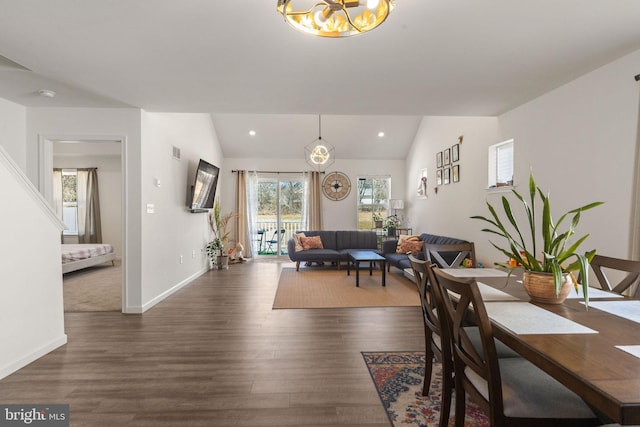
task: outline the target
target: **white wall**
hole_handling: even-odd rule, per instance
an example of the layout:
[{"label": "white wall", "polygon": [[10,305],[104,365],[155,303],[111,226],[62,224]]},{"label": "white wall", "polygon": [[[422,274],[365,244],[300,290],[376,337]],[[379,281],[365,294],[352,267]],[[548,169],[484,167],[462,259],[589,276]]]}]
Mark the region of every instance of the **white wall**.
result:
[{"label": "white wall", "polygon": [[[415,200],[410,212],[414,222],[421,221],[419,231],[464,238],[475,242],[479,260],[488,265],[495,261],[504,261],[503,256],[488,244],[489,235],[480,231],[483,224],[468,216],[488,213],[485,200],[497,205],[504,193],[487,191],[487,151],[489,145],[511,138],[515,138],[515,184],[520,192],[526,192],[528,175],[531,168],[540,187],[551,192],[552,210],[556,217],[570,209],[598,200],[606,201],[605,205],[584,213],[578,232],[592,234],[581,249],[596,248],[600,254],[623,257],[629,256],[630,233],[638,232],[630,227],[639,97],[639,84],[632,78],[640,69],[640,51],[637,51],[494,119],[486,118],[426,117],[422,123],[407,161],[408,192],[412,195],[419,168],[429,167],[429,196],[427,200]],[[441,187],[438,195],[434,195],[435,177],[435,153],[455,143],[459,134],[465,135],[460,154],[461,182]]]},{"label": "white wall", "polygon": [[[478,241],[474,231],[479,228],[469,217],[480,212],[486,196],[487,176],[487,147],[498,140],[497,118],[487,117],[424,117],[419,128],[414,142],[406,161],[406,178],[408,183],[406,196],[409,219],[415,225],[413,230],[415,234],[427,233]],[[459,149],[459,161],[454,164],[460,165],[460,182],[439,186],[436,194],[436,154],[456,144],[460,135],[464,137]],[[427,199],[417,198],[417,189],[422,168],[428,168]]]},{"label": "white wall", "polygon": [[[223,156],[210,116],[205,114],[152,113],[142,112],[142,205],[144,209],[142,225],[142,255],[143,275],[142,306],[144,311],[208,269],[208,260],[203,250],[210,237],[207,213],[196,214],[188,212],[186,202],[188,189],[193,183],[196,168],[200,157],[222,168]],[[172,158],[172,145],[181,149],[181,161]],[[221,176],[217,188],[222,193],[228,182],[225,176]],[[146,213],[146,204],[154,204],[155,213]],[[160,187],[156,186],[156,180],[160,180]]]},{"label": "white wall", "polygon": [[[0,199],[5,202],[0,223],[0,231],[4,244],[0,246],[0,263],[2,275],[0,282],[0,342],[2,346],[0,353],[0,379],[19,369],[50,351],[66,343],[67,339],[64,330],[61,263],[60,258],[60,234],[62,226],[16,163],[9,160],[0,151]],[[26,224],[22,228],[17,224]]]},{"label": "white wall", "polygon": [[26,108],[22,106],[1,98],[0,99],[0,143],[15,163],[26,173]]},{"label": "white wall", "polygon": [[[380,176],[391,176],[391,198],[402,198],[405,193],[405,165],[403,160],[367,160],[341,159],[337,155],[336,162],[327,168],[327,172],[339,171],[344,173],[349,177],[352,187],[350,194],[344,199],[340,201],[333,201],[323,197],[322,202],[323,225],[326,230],[352,230],[357,228],[357,183],[358,177]],[[222,198],[222,211],[225,212],[234,210],[236,197],[235,175],[231,170],[291,171],[298,172],[311,170],[309,166],[304,159],[304,151],[301,147],[299,160],[285,159],[239,159],[229,158],[225,160],[225,166],[222,173],[228,183],[225,187]]]},{"label": "white wall", "polygon": [[[110,155],[59,155],[54,152],[54,168],[82,168],[97,167],[98,175],[101,221],[102,242],[111,244],[114,248],[117,258],[121,258],[123,253],[122,238],[122,178],[121,157]],[[85,143],[84,146],[92,146],[100,143]],[[75,142],[72,146],[78,146]]]}]

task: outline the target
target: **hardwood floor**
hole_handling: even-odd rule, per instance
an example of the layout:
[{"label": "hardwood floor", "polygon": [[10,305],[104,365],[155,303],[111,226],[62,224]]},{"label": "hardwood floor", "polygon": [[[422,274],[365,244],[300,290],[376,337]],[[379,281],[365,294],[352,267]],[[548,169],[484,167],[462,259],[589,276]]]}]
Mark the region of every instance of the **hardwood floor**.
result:
[{"label": "hardwood floor", "polygon": [[246,262],[222,271],[210,271],[143,315],[125,315],[118,313],[65,313],[68,344],[0,381],[0,403],[70,403],[71,426],[390,426],[361,355],[362,351],[424,350],[424,338],[420,307],[388,308],[271,310],[281,263],[267,262]]}]

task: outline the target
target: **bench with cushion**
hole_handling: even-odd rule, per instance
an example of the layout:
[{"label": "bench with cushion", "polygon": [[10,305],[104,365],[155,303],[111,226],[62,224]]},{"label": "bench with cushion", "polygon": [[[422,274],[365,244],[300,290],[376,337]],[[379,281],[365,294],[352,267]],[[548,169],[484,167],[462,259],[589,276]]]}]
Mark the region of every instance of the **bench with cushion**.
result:
[{"label": "bench with cushion", "polygon": [[[351,230],[337,231],[324,230],[320,231],[298,231],[295,236],[289,239],[287,246],[289,258],[296,263],[296,270],[299,271],[299,266],[301,262],[316,262],[320,263],[325,262],[333,262],[337,263],[339,268],[342,261],[347,262],[349,259],[349,252],[360,250],[370,250],[380,255],[377,245],[377,237],[375,231],[367,231]],[[300,241],[297,248],[296,247],[296,240]]]},{"label": "bench with cushion", "polygon": [[410,245],[399,247],[398,240],[387,240],[382,242],[382,254],[386,259],[388,271],[392,265],[402,270],[412,268],[408,256],[408,252],[411,252],[416,258],[424,260],[424,243],[435,244],[450,244],[469,243],[461,239],[424,233],[418,237],[420,243],[412,249]]}]

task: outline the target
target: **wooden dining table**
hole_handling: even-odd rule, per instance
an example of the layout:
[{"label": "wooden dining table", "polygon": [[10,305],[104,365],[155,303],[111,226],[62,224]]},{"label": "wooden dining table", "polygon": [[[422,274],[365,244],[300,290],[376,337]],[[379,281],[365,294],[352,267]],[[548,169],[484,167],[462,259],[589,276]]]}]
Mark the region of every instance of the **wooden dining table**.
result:
[{"label": "wooden dining table", "polygon": [[[521,275],[515,274],[510,277],[493,277],[486,271],[474,273],[471,268],[461,274],[475,278],[481,288],[485,289],[487,296],[481,291],[492,324],[495,337],[509,346],[577,394],[600,415],[623,425],[640,424],[640,301],[597,290],[591,293],[589,310],[575,295],[558,305],[530,303],[521,283]],[[548,316],[552,327],[567,323],[570,332],[557,331],[535,330]],[[510,316],[515,320],[515,327],[505,320]],[[624,311],[632,320],[619,316]]]}]

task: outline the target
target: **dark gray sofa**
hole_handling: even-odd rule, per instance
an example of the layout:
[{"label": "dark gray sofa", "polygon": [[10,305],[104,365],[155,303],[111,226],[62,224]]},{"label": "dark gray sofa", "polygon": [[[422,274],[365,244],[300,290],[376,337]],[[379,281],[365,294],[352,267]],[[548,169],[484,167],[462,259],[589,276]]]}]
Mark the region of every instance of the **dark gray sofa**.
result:
[{"label": "dark gray sofa", "polygon": [[378,249],[376,231],[363,231],[353,230],[337,231],[324,230],[320,231],[301,231],[307,237],[320,236],[324,249],[312,249],[295,252],[295,242],[292,236],[288,241],[287,247],[289,258],[296,263],[296,270],[298,271],[301,262],[336,262],[340,268],[340,263],[348,260],[349,252],[357,250],[369,250],[381,254]]},{"label": "dark gray sofa", "polygon": [[[411,267],[407,254],[396,252],[397,244],[398,240],[387,240],[382,242],[382,255],[386,258],[388,272],[391,266],[393,266],[403,270]],[[448,244],[469,243],[466,241],[461,239],[424,233],[420,235],[420,239],[425,243],[436,244]],[[424,259],[424,254],[423,251],[419,254],[414,255],[420,259]],[[446,254],[444,256],[446,260]]]}]

